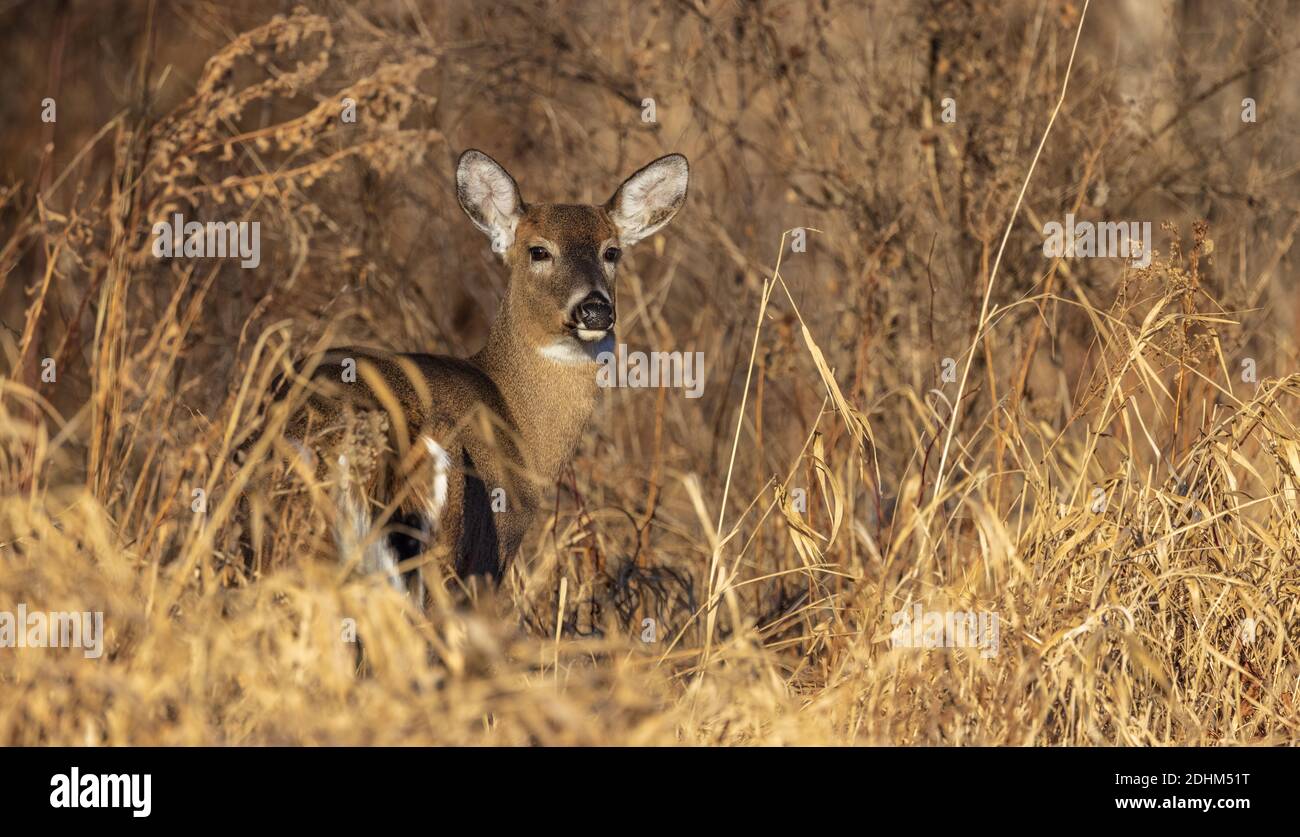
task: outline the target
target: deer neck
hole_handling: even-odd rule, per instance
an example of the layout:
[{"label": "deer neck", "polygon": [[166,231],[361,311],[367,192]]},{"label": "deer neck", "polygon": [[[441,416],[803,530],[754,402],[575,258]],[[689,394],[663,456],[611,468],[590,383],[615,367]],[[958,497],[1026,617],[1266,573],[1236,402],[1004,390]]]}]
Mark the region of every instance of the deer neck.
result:
[{"label": "deer neck", "polygon": [[517,315],[507,295],[490,332],[486,346],[471,359],[491,378],[501,395],[519,433],[523,455],[531,472],[544,481],[554,481],[570,458],[594,409],[597,390],[596,346],[586,347],[585,358],[545,350],[545,346],[539,347]]}]

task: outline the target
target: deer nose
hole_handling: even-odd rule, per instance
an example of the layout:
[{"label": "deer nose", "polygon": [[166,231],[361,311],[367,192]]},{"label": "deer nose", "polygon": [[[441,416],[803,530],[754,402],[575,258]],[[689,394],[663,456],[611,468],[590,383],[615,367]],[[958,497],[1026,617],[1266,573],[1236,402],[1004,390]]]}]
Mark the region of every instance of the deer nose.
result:
[{"label": "deer nose", "polygon": [[575,310],[576,319],[582,328],[595,331],[604,331],[612,327],[614,323],[614,310],[612,305],[603,295],[593,292],[583,299],[577,306]]}]

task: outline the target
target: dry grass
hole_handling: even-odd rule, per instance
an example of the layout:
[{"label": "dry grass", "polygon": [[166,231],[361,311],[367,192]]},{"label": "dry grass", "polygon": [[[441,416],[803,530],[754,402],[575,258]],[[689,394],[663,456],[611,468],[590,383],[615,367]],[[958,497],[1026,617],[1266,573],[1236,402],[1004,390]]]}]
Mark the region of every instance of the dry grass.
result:
[{"label": "dry grass", "polygon": [[[1293,742],[1300,727],[1300,456],[1297,283],[1291,246],[1299,225],[1295,27],[1284,2],[1182,3],[1167,21],[1145,4],[1093,3],[1065,99],[1004,247],[998,248],[1061,87],[1081,8],[1069,2],[660,2],[617,4],[322,2],[271,20],[263,4],[121,2],[107,30],[102,4],[19,4],[4,44],[26,87],[2,103],[0,234],[0,609],[104,611],[107,651],[97,662],[74,650],[0,649],[0,742],[7,744],[838,744],[1188,744]],[[609,391],[574,462],[501,589],[467,608],[440,599],[427,614],[379,583],[346,575],[333,561],[284,559],[275,571],[247,572],[238,560],[241,494],[261,462],[235,467],[231,450],[264,420],[272,375],[320,346],[350,342],[464,354],[480,345],[505,278],[452,199],[451,160],[465,146],[485,148],[518,175],[526,197],[596,201],[641,162],[673,149],[693,159],[692,198],[679,221],[633,253],[620,283],[620,338],[636,348],[704,351],[709,375],[703,399],[656,389]],[[1155,221],[1157,254],[1150,267],[1043,257],[1041,225],[1071,212],[1088,219]],[[150,225],[170,214],[262,223],[262,266],[151,257]],[[999,650],[889,648],[890,614],[913,607],[998,613]],[[944,379],[947,358],[967,375],[947,456],[943,454],[959,383]],[[45,94],[59,101],[57,124],[36,120]],[[793,253],[786,230],[808,227],[808,252]],[[1243,95],[1259,101],[1259,123],[1238,119]],[[358,102],[355,125],[336,119],[342,97]],[[939,120],[943,97],[955,97],[958,122]],[[340,639],[345,619],[355,620],[361,646]],[[657,124],[640,120],[645,96],[656,99]],[[656,642],[641,641],[644,618],[657,620]]]}]

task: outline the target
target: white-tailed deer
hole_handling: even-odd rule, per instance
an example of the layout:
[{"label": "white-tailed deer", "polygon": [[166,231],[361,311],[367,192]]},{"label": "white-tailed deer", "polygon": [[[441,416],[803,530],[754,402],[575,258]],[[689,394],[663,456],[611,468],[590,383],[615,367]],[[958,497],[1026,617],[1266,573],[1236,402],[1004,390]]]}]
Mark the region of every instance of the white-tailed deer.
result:
[{"label": "white-tailed deer", "polygon": [[440,573],[448,562],[459,576],[486,575],[498,582],[520,546],[547,487],[552,487],[574,450],[596,402],[598,354],[612,347],[616,314],[615,278],[622,251],[667,225],[686,200],[689,172],[687,158],[675,154],[659,158],[630,176],[604,205],[526,204],[511,174],[484,153],[471,149],[460,156],[455,177],[460,205],[510,269],[509,285],[484,349],[468,358],[336,348],[315,359],[307,402],[290,420],[285,435],[313,465],[334,505],[333,533],[342,558],[359,562],[363,570],[383,572],[400,589],[399,562],[437,550],[451,562],[417,561],[424,573]]}]

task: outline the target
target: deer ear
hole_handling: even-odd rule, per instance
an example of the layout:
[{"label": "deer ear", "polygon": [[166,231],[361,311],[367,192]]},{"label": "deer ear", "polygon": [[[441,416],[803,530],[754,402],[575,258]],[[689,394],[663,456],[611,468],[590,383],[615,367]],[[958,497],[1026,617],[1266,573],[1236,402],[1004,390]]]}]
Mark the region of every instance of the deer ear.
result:
[{"label": "deer ear", "polygon": [[456,175],[458,202],[473,223],[491,239],[493,252],[505,253],[513,242],[516,228],[524,207],[516,182],[504,168],[489,156],[477,150],[465,150],[459,158]]},{"label": "deer ear", "polygon": [[669,222],[685,202],[688,190],[689,166],[686,157],[678,153],[656,159],[626,179],[607,203],[605,207],[618,231],[620,244],[626,248],[651,235]]}]

